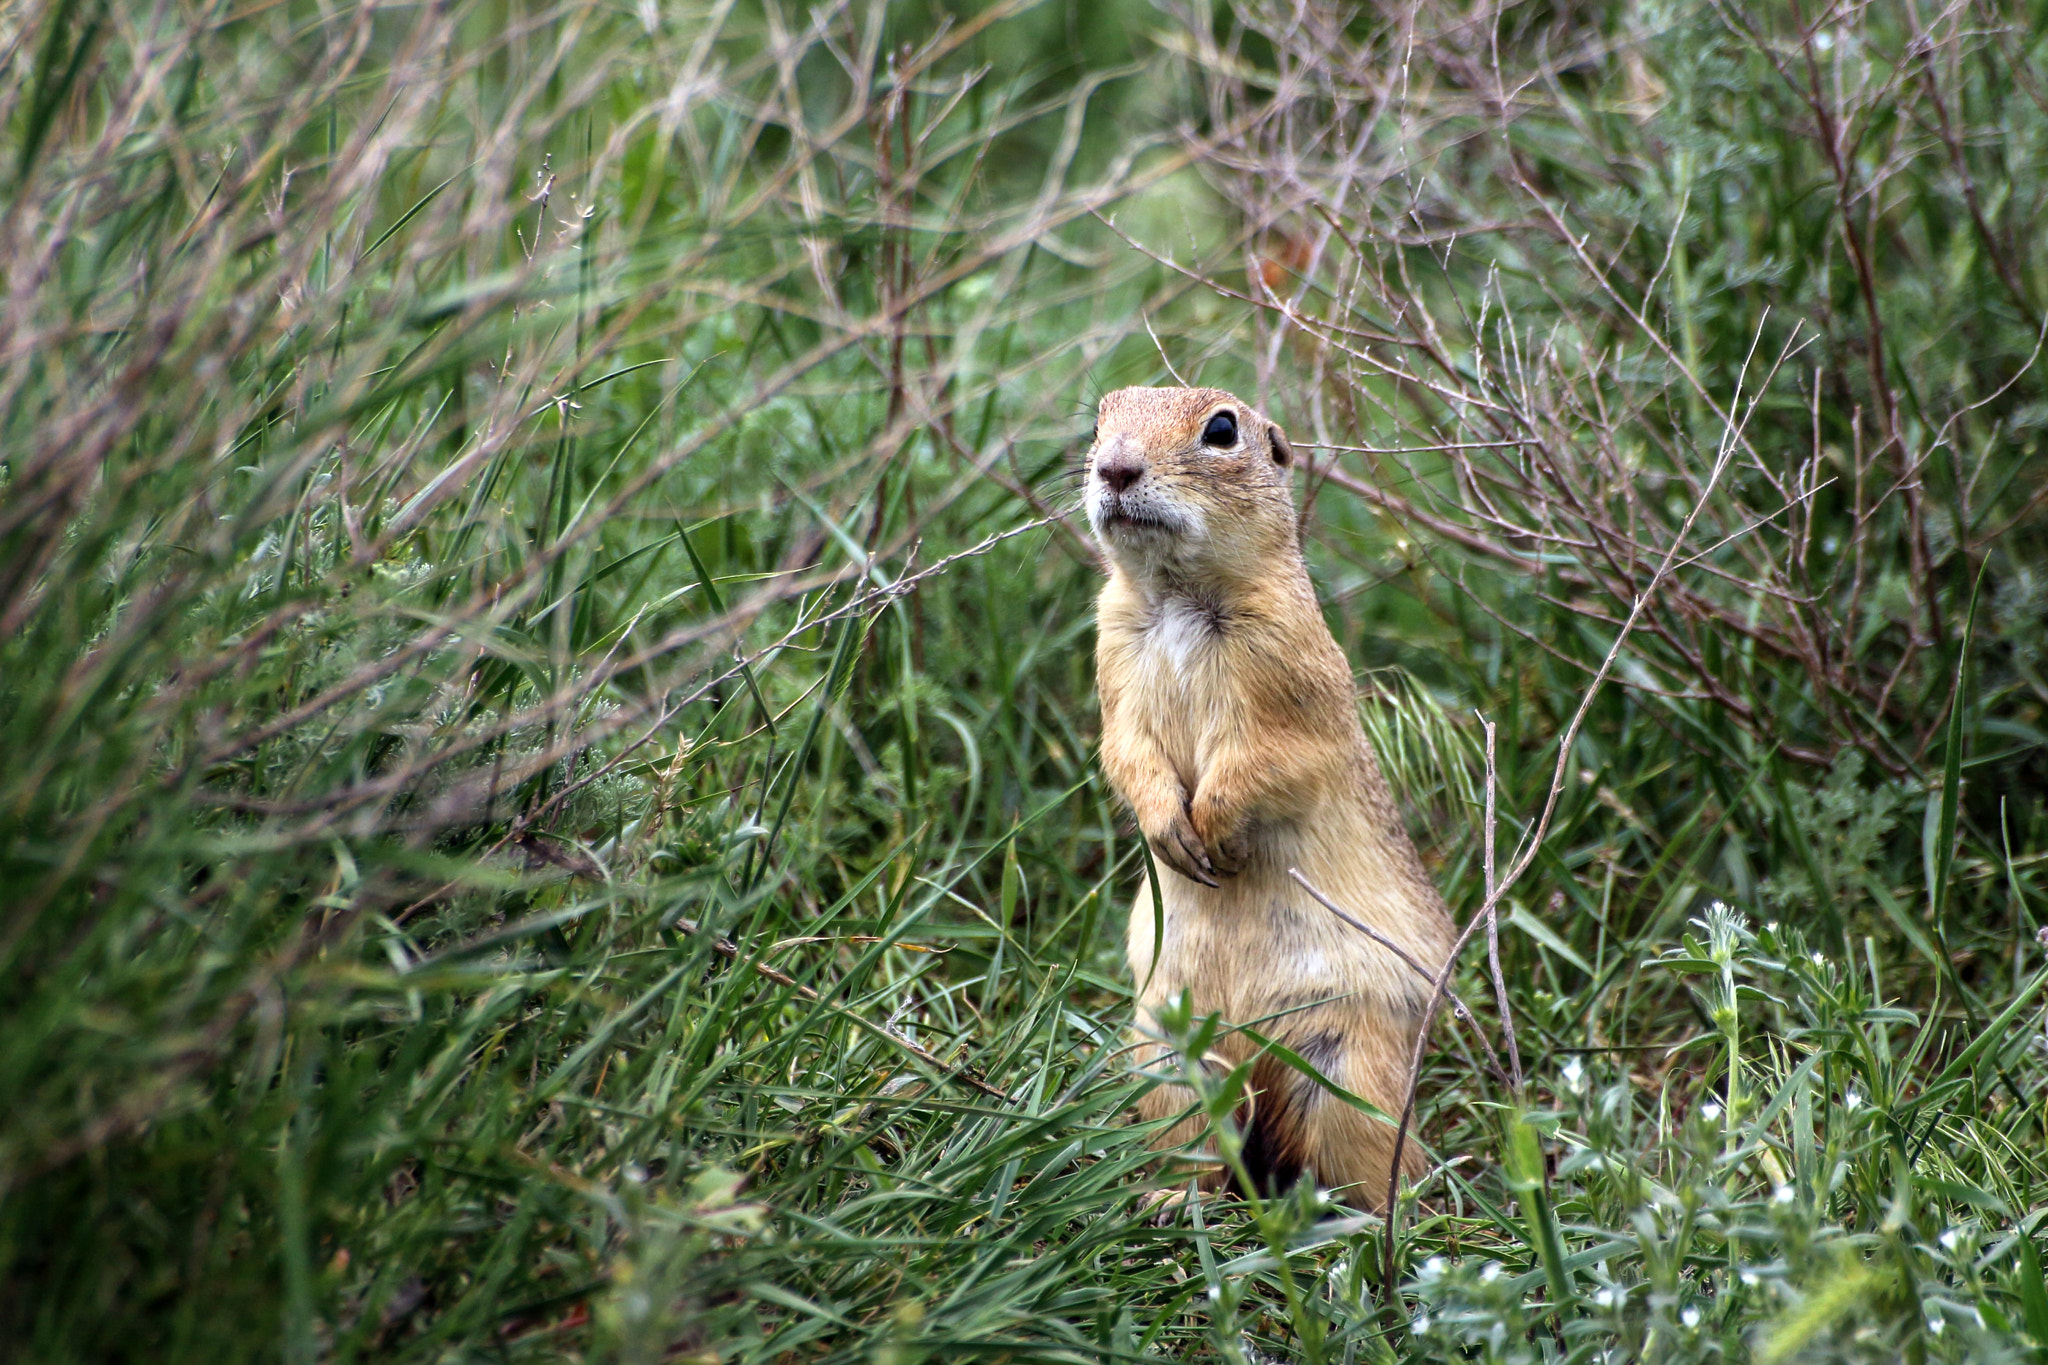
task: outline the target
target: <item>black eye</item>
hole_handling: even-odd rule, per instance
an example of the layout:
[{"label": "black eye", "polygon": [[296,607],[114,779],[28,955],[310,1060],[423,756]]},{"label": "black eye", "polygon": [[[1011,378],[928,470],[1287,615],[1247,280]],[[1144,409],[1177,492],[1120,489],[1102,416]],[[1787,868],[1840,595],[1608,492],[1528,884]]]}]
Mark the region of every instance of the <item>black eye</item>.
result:
[{"label": "black eye", "polygon": [[1236,419],[1233,413],[1227,410],[1214,414],[1204,427],[1201,437],[1202,445],[1213,447],[1229,447],[1237,444],[1238,432]]}]

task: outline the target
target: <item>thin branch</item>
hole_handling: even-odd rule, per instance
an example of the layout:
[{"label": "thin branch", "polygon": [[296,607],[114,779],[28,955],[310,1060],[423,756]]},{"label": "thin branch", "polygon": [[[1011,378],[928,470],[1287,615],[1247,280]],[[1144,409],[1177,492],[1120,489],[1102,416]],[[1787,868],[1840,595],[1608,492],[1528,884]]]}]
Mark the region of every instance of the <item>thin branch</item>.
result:
[{"label": "thin branch", "polygon": [[1496,1004],[1510,1061],[1512,1093],[1519,1103],[1524,1092],[1524,1078],[1508,995],[1499,955],[1497,899],[1495,894],[1496,864],[1497,725],[1489,719],[1481,717],[1485,735],[1485,798],[1483,848],[1484,891],[1487,907],[1487,930],[1489,966],[1496,994]]},{"label": "thin branch", "polygon": [[[1314,885],[1296,868],[1290,867],[1287,874],[1319,903],[1345,923],[1392,952],[1423,979],[1434,985],[1436,974],[1395,940],[1352,916]],[[1510,1078],[1470,1008],[1455,993],[1446,992],[1454,1017],[1469,1022],[1474,1036],[1485,1050],[1489,1064],[1497,1079],[1506,1085]]]}]

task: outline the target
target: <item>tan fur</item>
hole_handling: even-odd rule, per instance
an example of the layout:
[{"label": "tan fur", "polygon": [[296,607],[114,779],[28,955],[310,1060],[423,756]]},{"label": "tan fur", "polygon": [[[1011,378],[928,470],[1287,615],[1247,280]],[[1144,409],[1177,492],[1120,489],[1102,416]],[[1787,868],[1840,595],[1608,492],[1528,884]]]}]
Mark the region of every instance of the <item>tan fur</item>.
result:
[{"label": "tan fur", "polygon": [[[1129,916],[1128,957],[1139,991],[1140,1028],[1155,1033],[1157,1007],[1187,989],[1198,1016],[1212,1012],[1280,1039],[1341,1085],[1397,1116],[1404,1104],[1410,1052],[1429,987],[1411,967],[1313,902],[1286,874],[1295,866],[1320,890],[1435,970],[1454,936],[1441,900],[1420,865],[1358,719],[1352,673],[1320,613],[1300,549],[1290,483],[1293,453],[1276,426],[1234,396],[1218,390],[1128,388],[1103,398],[1087,472],[1087,511],[1112,567],[1098,604],[1098,681],[1103,715],[1102,764],[1156,854],[1165,933],[1155,946],[1153,897],[1142,889]],[[1270,1057],[1254,1064],[1256,1127],[1282,1175],[1298,1167],[1372,1208],[1383,1205],[1395,1130],[1336,1099]],[[1141,1106],[1147,1119],[1175,1114],[1192,1102],[1185,1088],[1161,1086]],[[1203,445],[1204,424],[1226,409],[1238,424],[1234,448]],[[1242,1033],[1230,1032],[1216,1045],[1222,1059],[1237,1065],[1258,1050]],[[1403,1174],[1419,1174],[1419,1153],[1410,1142]],[[1176,1128],[1161,1145],[1180,1145],[1195,1135]],[[1147,1064],[1163,1061],[1157,1045],[1143,1049]]]}]

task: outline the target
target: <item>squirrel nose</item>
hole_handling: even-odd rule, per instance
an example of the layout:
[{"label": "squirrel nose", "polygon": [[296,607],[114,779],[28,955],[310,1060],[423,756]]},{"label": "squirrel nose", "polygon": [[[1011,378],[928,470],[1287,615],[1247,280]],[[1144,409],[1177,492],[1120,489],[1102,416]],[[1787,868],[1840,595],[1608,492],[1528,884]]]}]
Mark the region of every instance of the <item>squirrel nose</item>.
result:
[{"label": "squirrel nose", "polygon": [[1113,492],[1122,493],[1141,478],[1144,472],[1143,460],[1133,455],[1120,451],[1099,459],[1096,466],[1096,473]]}]

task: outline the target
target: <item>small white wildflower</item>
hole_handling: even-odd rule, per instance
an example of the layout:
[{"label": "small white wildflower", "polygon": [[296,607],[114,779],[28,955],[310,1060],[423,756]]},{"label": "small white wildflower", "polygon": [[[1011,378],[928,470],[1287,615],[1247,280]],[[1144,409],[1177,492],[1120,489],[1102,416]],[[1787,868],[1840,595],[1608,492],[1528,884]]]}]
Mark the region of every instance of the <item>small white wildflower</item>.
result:
[{"label": "small white wildflower", "polygon": [[1780,1185],[1774,1191],[1772,1198],[1774,1203],[1781,1204],[1788,1204],[1794,1201],[1796,1196],[1793,1188],[1788,1185]]},{"label": "small white wildflower", "polygon": [[1780,926],[1778,921],[1773,920],[1768,922],[1765,926],[1766,931],[1775,934]]},{"label": "small white wildflower", "polygon": [[1581,1093],[1585,1087],[1584,1070],[1580,1057],[1572,1056],[1567,1060],[1562,1069],[1562,1077],[1567,1088],[1574,1093]]},{"label": "small white wildflower", "polygon": [[1703,1318],[1700,1311],[1697,1307],[1689,1306],[1681,1314],[1681,1322],[1688,1328],[1697,1328]]},{"label": "small white wildflower", "polygon": [[1430,1256],[1424,1264],[1424,1272],[1431,1276],[1441,1276],[1447,1267],[1447,1261],[1441,1256]]},{"label": "small white wildflower", "polygon": [[1810,954],[1812,963],[1817,967],[1824,967],[1826,964],[1826,957],[1821,953],[1816,951]]},{"label": "small white wildflower", "polygon": [[1844,1094],[1844,1104],[1846,1108],[1853,1111],[1863,1103],[1863,1097],[1853,1087]]},{"label": "small white wildflower", "polygon": [[1946,1327],[1945,1319],[1938,1309],[1931,1304],[1928,1308],[1926,1318],[1928,1330],[1935,1335],[1941,1335]]},{"label": "small white wildflower", "polygon": [[1502,1272],[1502,1268],[1498,1262],[1488,1261],[1480,1272],[1480,1279],[1484,1282],[1490,1282],[1499,1278]]},{"label": "small white wildflower", "polygon": [[1412,1322],[1412,1329],[1415,1334],[1422,1335],[1429,1333],[1433,1325],[1430,1317],[1426,1312],[1414,1318]]},{"label": "small white wildflower", "polygon": [[1761,1283],[1761,1278],[1756,1272],[1749,1270],[1741,1270],[1738,1276],[1744,1285],[1753,1287]]},{"label": "small white wildflower", "polygon": [[1716,1102],[1709,1102],[1701,1107],[1702,1116],[1711,1121],[1717,1120],[1722,1116],[1723,1110],[1721,1105]]},{"label": "small white wildflower", "polygon": [[1961,1240],[1961,1234],[1959,1229],[1951,1227],[1940,1233],[1938,1240],[1945,1249],[1953,1251]]},{"label": "small white wildflower", "polygon": [[1727,913],[1731,910],[1727,903],[1717,898],[1711,902],[1710,909],[1715,912],[1723,913]]}]

